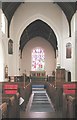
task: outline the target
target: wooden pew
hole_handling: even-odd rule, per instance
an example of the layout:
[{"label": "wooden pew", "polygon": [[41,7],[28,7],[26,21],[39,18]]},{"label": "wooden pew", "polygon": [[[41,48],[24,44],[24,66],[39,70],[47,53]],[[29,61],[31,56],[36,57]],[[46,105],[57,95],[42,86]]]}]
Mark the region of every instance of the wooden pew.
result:
[{"label": "wooden pew", "polygon": [[[3,91],[2,89],[3,93],[2,98],[2,102],[7,102],[8,104],[8,118],[15,118],[19,116],[19,113],[18,115],[19,111],[19,104],[18,106],[19,102],[18,100],[19,100],[17,93],[18,89],[18,83],[15,83],[11,82],[13,83],[9,82],[4,82],[3,84],[2,82],[2,87]],[[17,112],[18,111],[18,114]]]},{"label": "wooden pew", "polygon": [[16,118],[20,118],[20,109],[19,102],[20,94],[18,93],[15,94],[16,107]]},{"label": "wooden pew", "polygon": [[62,113],[63,111],[63,117],[66,118],[77,118],[77,97],[73,95],[69,95],[63,94],[63,108]]},{"label": "wooden pew", "polygon": [[1,104],[0,107],[0,116],[3,118],[8,118],[8,114],[7,103],[5,102]]},{"label": "wooden pew", "polygon": [[75,97],[73,96],[68,96],[67,100],[68,99],[67,109],[68,115],[67,113],[68,118],[75,118]]},{"label": "wooden pew", "polygon": [[66,83],[63,85],[63,117],[68,118],[77,118],[77,114],[76,116],[77,112],[77,82],[73,82],[69,83],[70,82]]},{"label": "wooden pew", "polygon": [[9,100],[8,113],[8,117],[11,118],[16,118],[16,106],[15,97],[13,95]]},{"label": "wooden pew", "polygon": [[[31,83],[27,82],[25,84],[25,89],[24,87],[24,83],[22,82],[14,82],[16,83],[4,82],[6,83],[2,83],[3,91],[2,89],[3,93],[2,98],[2,102],[7,102],[8,104],[8,108],[7,106],[8,110],[8,118],[19,118],[20,114],[20,110],[19,101],[20,96],[24,97],[24,104],[23,102],[22,106],[24,110],[29,100],[29,98],[31,94],[32,90],[31,87]],[[13,94],[10,93],[12,92],[8,92],[6,91],[11,90],[12,90],[11,86],[9,86],[10,88],[11,89],[8,88],[8,84],[9,85],[14,85],[15,84],[18,85],[17,92]],[[18,92],[19,90],[19,94]]]},{"label": "wooden pew", "polygon": [[60,110],[62,107],[62,101],[63,89],[61,88],[55,88],[55,85],[52,84],[48,82],[46,83],[47,87],[46,85],[46,90],[54,106],[55,110]]},{"label": "wooden pew", "polygon": [[29,83],[24,87],[26,88],[20,88],[20,98],[21,96],[24,100],[24,102],[20,105],[22,106],[20,106],[22,110],[26,110],[25,109],[29,100],[30,96],[32,92],[31,83]]}]

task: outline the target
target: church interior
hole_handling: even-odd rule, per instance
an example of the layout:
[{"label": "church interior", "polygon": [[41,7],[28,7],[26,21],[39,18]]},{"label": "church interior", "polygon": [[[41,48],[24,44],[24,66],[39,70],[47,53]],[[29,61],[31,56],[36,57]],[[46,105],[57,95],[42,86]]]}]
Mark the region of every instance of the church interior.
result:
[{"label": "church interior", "polygon": [[23,118],[31,120],[33,118],[37,120],[43,119],[47,120],[49,117],[50,119],[57,118],[77,118],[77,51],[77,13],[77,2],[71,1],[73,2],[54,2],[50,2],[50,0],[43,2],[35,2],[23,1],[19,0],[14,2],[0,2],[0,119],[8,118]]}]

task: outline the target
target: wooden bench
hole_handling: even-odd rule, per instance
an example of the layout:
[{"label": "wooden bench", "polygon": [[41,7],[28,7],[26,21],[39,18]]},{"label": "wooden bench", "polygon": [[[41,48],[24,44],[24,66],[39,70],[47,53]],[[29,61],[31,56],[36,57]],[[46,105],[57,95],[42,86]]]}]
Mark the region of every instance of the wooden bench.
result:
[{"label": "wooden bench", "polygon": [[[16,83],[5,82],[5,83],[2,83],[3,85],[2,87],[3,87],[3,94],[2,94],[2,103],[6,102],[7,103],[7,109],[8,109],[8,118],[19,118],[20,117],[20,106],[19,106],[19,99],[20,99],[20,96],[24,97],[24,100],[25,100],[24,103],[22,104],[22,107],[25,108],[29,100],[29,97],[30,97],[32,91],[32,89],[31,89],[31,83],[27,82],[25,83],[25,86],[24,86],[24,83],[21,82],[21,83],[20,82],[16,82]],[[14,88],[13,85],[18,85],[17,89],[16,89],[16,87],[15,87],[15,90],[17,90],[17,92],[13,94],[11,94],[11,92],[9,93],[9,92],[5,92],[5,91],[12,90]],[[13,88],[10,87],[12,86]],[[8,85],[11,85],[11,86]],[[8,86],[9,86],[9,89]],[[18,93],[19,90],[19,93]],[[21,84],[23,84],[21,85]],[[25,87],[25,88],[24,88]]]},{"label": "wooden bench", "polygon": [[26,88],[20,88],[20,98],[21,96],[24,100],[24,101],[21,105],[21,107],[24,111],[26,107],[29,100],[30,96],[32,92],[32,90],[31,83],[28,84],[24,87]]},{"label": "wooden bench", "polygon": [[19,101],[19,93],[15,93],[17,94],[11,96],[5,95],[3,93],[2,100],[3,104],[5,101],[7,104],[7,108],[8,110],[7,115],[8,113],[8,118],[19,118],[20,114]]},{"label": "wooden bench", "polygon": [[62,101],[63,89],[61,88],[55,88],[55,85],[52,84],[48,82],[46,84],[46,89],[47,93],[49,96],[55,108],[55,110],[58,110],[62,108]]},{"label": "wooden bench", "polygon": [[69,95],[63,94],[63,117],[68,118],[77,118],[77,97],[73,95]]},{"label": "wooden bench", "polygon": [[0,107],[0,114],[2,118],[8,118],[8,114],[7,103],[5,102],[1,104]]},{"label": "wooden bench", "polygon": [[72,83],[68,82],[64,84],[63,87],[63,117],[68,118],[77,118],[77,114],[76,116],[77,112],[77,82],[70,82]]}]

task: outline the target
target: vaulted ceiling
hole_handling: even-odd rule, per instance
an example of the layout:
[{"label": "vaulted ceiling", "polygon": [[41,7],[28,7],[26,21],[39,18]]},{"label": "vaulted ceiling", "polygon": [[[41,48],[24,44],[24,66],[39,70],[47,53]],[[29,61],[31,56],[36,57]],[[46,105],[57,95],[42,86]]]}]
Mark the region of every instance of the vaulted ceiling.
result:
[{"label": "vaulted ceiling", "polygon": [[25,44],[31,39],[38,36],[41,37],[42,37],[50,42],[50,43],[53,47],[55,51],[57,48],[57,40],[56,36],[54,32],[51,28],[52,27],[48,26],[49,25],[44,22],[38,19],[38,20],[35,21],[28,25],[27,28],[26,27],[22,34],[20,40],[20,49],[22,50]]},{"label": "vaulted ceiling", "polygon": [[[47,24],[40,20],[37,20],[35,21],[25,28],[25,29],[22,34],[20,40],[20,49],[22,50],[26,43],[32,38],[38,36],[42,37],[49,41],[52,45],[55,51],[56,51],[57,47],[57,39],[54,32],[51,27],[47,25]],[[54,2],[54,4],[57,4],[62,10],[65,14],[69,24],[69,36],[71,36],[71,31],[70,22],[72,18],[72,17],[77,9],[77,4],[76,4],[77,2]],[[24,3],[20,2],[3,2],[2,5],[2,9],[8,21],[8,38],[9,36],[9,28],[11,20],[17,8],[22,4]]]},{"label": "vaulted ceiling", "polygon": [[23,3],[21,2],[3,2],[2,5],[2,9],[9,23],[10,23],[13,16],[16,10],[19,6],[19,5]]},{"label": "vaulted ceiling", "polygon": [[[23,2],[3,2],[2,5],[2,9],[8,20],[10,22],[16,10],[19,6],[21,4],[23,4]],[[53,3],[58,4],[65,14],[68,20],[69,21],[70,21],[77,8],[77,6],[76,2],[55,2]]]}]

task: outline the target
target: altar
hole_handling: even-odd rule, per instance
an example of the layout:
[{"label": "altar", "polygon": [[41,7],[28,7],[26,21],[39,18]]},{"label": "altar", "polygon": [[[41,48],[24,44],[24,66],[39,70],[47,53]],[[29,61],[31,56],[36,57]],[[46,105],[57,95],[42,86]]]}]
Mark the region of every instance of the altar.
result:
[{"label": "altar", "polygon": [[46,71],[30,71],[30,72],[31,77],[35,77],[42,78],[40,77],[45,78],[46,76]]}]

